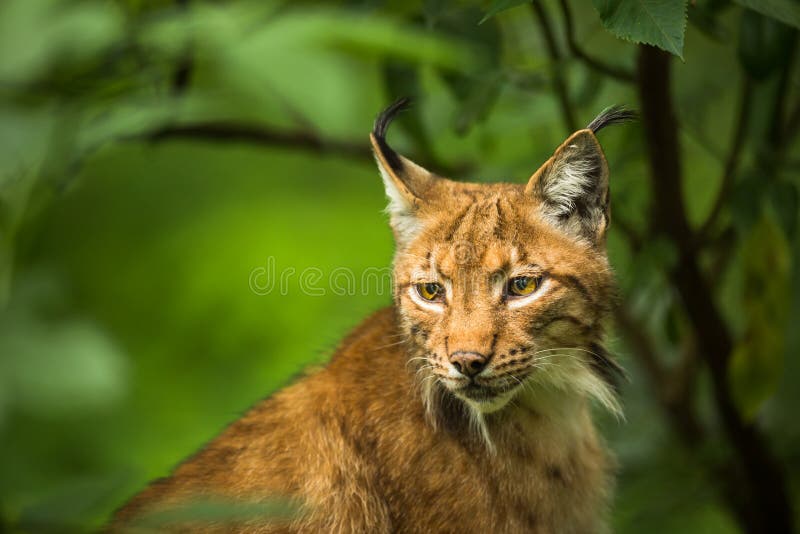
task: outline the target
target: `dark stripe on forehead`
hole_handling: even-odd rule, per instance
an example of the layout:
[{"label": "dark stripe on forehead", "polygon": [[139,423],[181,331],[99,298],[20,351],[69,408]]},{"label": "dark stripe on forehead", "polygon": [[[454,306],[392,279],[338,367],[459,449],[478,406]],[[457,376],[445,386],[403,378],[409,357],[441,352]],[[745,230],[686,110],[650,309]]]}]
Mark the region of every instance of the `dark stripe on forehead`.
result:
[{"label": "dark stripe on forehead", "polygon": [[494,207],[497,215],[497,219],[493,231],[494,236],[498,239],[500,239],[503,237],[505,226],[505,222],[503,217],[503,213],[502,209],[500,205],[501,199],[499,196],[495,202]]},{"label": "dark stripe on forehead", "polygon": [[[475,208],[470,217],[469,225],[467,228],[471,240],[477,245],[484,244],[495,228],[497,219],[497,214],[494,201],[490,199],[478,202],[474,204]],[[465,224],[461,226],[466,226],[466,222]]]},{"label": "dark stripe on forehead", "polygon": [[453,237],[460,227],[469,210],[473,207],[473,204],[470,204],[459,213],[450,225],[448,230],[446,234],[445,241],[452,241]]},{"label": "dark stripe on forehead", "polygon": [[465,222],[469,216],[475,209],[476,204],[472,202],[458,215],[451,225],[446,237],[444,241],[452,241]]}]

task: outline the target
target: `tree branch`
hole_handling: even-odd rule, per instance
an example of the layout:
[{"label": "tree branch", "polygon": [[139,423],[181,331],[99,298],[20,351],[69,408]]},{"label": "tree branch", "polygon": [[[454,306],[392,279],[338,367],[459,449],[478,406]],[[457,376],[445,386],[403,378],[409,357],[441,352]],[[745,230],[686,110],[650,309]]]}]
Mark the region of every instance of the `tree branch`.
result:
[{"label": "tree branch", "polygon": [[627,303],[623,303],[615,308],[616,322],[641,365],[655,393],[659,404],[681,440],[686,445],[691,447],[702,441],[704,431],[691,406],[692,396],[687,394],[694,380],[693,371],[687,358],[673,371],[667,369],[658,358],[656,349],[645,329],[630,312]]},{"label": "tree branch", "polygon": [[741,497],[736,511],[746,531],[752,533],[793,532],[793,518],[783,473],[771,454],[757,428],[743,421],[732,399],[728,381],[728,365],[733,345],[731,336],[700,270],[691,232],[686,218],[681,188],[681,165],[676,122],[670,93],[671,81],[669,53],[642,44],[638,60],[638,86],[654,196],[657,200],[652,209],[654,230],[670,239],[678,248],[679,258],[672,275],[698,342],[698,348],[710,370],[715,406],[735,455],[736,470],[744,480],[736,490]]},{"label": "tree branch", "polygon": [[228,121],[209,121],[165,126],[143,135],[145,139],[154,142],[179,139],[223,143],[247,143],[277,147],[307,150],[322,154],[332,154],[359,159],[371,158],[371,151],[366,143],[339,140],[325,139],[313,132],[301,130],[283,130],[259,124]]},{"label": "tree branch", "polygon": [[567,0],[561,0],[561,8],[565,26],[567,44],[572,55],[584,62],[589,67],[622,83],[635,83],[635,74],[622,67],[610,65],[588,55],[577,43],[574,36],[574,27],[571,9]]},{"label": "tree branch", "polygon": [[549,17],[544,7],[542,2],[535,1],[530,3],[532,9],[535,17],[539,24],[546,49],[550,58],[550,71],[555,91],[559,104],[563,119],[570,133],[576,131],[578,127],[570,101],[568,92],[562,69],[562,56],[557,46]]},{"label": "tree branch", "polygon": [[724,167],[719,191],[708,217],[698,232],[698,244],[705,242],[712,231],[731,192],[738,167],[749,121],[753,89],[752,79],[744,72],[735,128]]},{"label": "tree branch", "polygon": [[[208,121],[164,126],[137,136],[134,139],[158,142],[173,140],[183,140],[220,143],[247,143],[256,145],[308,151],[323,155],[339,156],[363,161],[372,159],[372,151],[366,142],[326,138],[309,129],[299,130],[280,129],[261,124],[231,121]],[[453,166],[441,161],[426,161],[435,172],[457,178],[470,170],[473,166],[468,163],[463,165]]]}]

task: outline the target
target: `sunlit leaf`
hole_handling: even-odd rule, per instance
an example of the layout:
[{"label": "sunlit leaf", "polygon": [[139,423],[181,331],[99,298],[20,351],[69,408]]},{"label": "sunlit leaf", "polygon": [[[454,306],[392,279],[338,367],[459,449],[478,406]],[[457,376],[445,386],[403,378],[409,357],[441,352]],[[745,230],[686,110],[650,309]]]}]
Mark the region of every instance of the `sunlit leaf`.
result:
[{"label": "sunlit leaf", "polygon": [[686,12],[687,0],[593,0],[595,7],[599,13],[604,27],[619,38],[637,43],[645,43],[658,47],[683,59],[683,47],[687,16]]}]

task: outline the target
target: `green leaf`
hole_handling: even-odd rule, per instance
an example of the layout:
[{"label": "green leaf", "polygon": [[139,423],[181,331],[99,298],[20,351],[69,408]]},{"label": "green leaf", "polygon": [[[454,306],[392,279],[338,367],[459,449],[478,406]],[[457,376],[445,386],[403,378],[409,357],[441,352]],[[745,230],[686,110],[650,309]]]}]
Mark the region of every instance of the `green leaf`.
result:
[{"label": "green leaf", "polygon": [[722,6],[712,0],[699,0],[693,4],[688,13],[690,23],[708,37],[721,43],[727,43],[730,37],[730,32],[720,20],[720,11]]},{"label": "green leaf", "polygon": [[734,399],[742,415],[749,420],[755,418],[766,400],[774,394],[783,373],[784,336],[778,333],[784,331],[789,315],[790,303],[791,259],[789,246],[778,224],[766,214],[755,225],[745,239],[740,252],[744,269],[741,304],[746,320],[745,328],[734,350],[728,372]]},{"label": "green leaf", "polygon": [[531,2],[531,0],[494,0],[483,17],[479,22],[481,24],[500,13],[516,6]]},{"label": "green leaf", "polygon": [[730,205],[731,211],[733,215],[733,221],[739,232],[746,233],[755,225],[761,215],[766,188],[763,187],[759,173],[753,170],[744,173],[743,177],[734,185]]},{"label": "green leaf", "polygon": [[779,181],[771,185],[769,193],[769,198],[778,221],[784,232],[791,239],[795,234],[800,203],[800,197],[796,185],[787,181]]},{"label": "green leaf", "polygon": [[775,19],[783,23],[796,28],[800,28],[800,4],[789,0],[733,0],[739,5]]},{"label": "green leaf", "polygon": [[645,43],[655,46],[671,53],[683,59],[684,36],[687,17],[685,0],[593,0],[595,6],[606,29],[619,38],[637,43]]},{"label": "green leaf", "polygon": [[98,513],[103,513],[108,506],[114,504],[113,499],[114,494],[124,487],[129,478],[123,471],[98,475],[85,475],[70,479],[65,482],[57,484],[47,490],[44,495],[22,510],[18,522],[19,527],[26,532],[62,532],[66,531],[81,532],[90,531],[85,523],[87,518]]},{"label": "green leaf", "polygon": [[500,94],[504,79],[503,72],[488,72],[483,78],[473,79],[466,97],[462,99],[460,109],[455,121],[455,130],[460,135],[466,135],[474,124],[485,121]]},{"label": "green leaf", "polygon": [[113,340],[97,325],[89,321],[63,318],[58,321],[49,321],[42,318],[49,313],[55,313],[54,306],[63,301],[60,287],[52,275],[42,274],[17,281],[8,308],[0,312],[0,396],[4,397],[6,410],[35,415],[63,415],[85,414],[95,410],[104,410],[123,397],[126,391],[128,376],[128,363],[124,354]]},{"label": "green leaf", "polygon": [[790,47],[795,31],[773,19],[748,10],[742,14],[740,26],[738,53],[739,61],[750,76],[757,80],[765,80],[781,69],[788,59],[787,51]]},{"label": "green leaf", "polygon": [[123,12],[113,3],[67,2],[63,0],[8,0],[0,3],[0,78],[4,83],[23,84],[29,82],[46,73],[53,67],[76,62],[93,56],[109,48],[124,35]]}]

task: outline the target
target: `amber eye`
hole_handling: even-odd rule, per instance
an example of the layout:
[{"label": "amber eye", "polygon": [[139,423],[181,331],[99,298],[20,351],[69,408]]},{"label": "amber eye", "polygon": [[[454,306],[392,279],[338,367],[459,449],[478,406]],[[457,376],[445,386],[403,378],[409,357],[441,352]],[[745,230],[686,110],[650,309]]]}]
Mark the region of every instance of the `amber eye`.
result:
[{"label": "amber eye", "polygon": [[424,300],[433,301],[441,300],[444,292],[443,288],[439,283],[420,283],[416,284],[416,289],[418,293]]},{"label": "amber eye", "polygon": [[523,276],[519,277],[516,277],[509,280],[507,288],[507,293],[512,296],[526,296],[531,294],[537,290],[540,286],[542,281],[542,276]]}]

